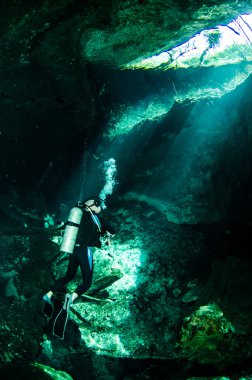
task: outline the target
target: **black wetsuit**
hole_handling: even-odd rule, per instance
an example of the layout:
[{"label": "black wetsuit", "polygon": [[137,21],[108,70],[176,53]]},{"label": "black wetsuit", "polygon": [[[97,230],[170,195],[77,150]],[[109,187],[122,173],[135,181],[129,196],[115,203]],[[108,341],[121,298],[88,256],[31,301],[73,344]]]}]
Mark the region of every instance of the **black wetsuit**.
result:
[{"label": "black wetsuit", "polygon": [[69,254],[69,261],[67,271],[65,276],[57,280],[51,289],[53,292],[62,291],[65,285],[73,279],[79,266],[80,266],[82,274],[83,282],[78,286],[74,292],[80,295],[87,291],[90,287],[92,283],[93,271],[93,258],[92,247],[102,248],[101,247],[100,237],[104,235],[107,231],[113,234],[115,233],[114,229],[108,224],[95,214],[93,216],[89,211],[84,211],[79,229],[73,254]]}]

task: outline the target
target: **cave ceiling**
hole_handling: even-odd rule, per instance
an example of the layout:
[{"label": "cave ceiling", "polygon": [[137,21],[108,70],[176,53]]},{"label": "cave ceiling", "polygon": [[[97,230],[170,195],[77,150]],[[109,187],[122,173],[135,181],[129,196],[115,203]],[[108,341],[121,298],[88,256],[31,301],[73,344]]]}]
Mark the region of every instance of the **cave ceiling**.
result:
[{"label": "cave ceiling", "polygon": [[[251,12],[251,1],[158,1],[150,0],[112,1],[76,1],[72,0],[38,1],[17,0],[0,2],[1,40],[0,44],[1,90],[0,94],[1,110],[1,177],[5,191],[11,187],[33,190],[42,185],[47,177],[51,175],[49,191],[63,180],[65,173],[71,169],[76,159],[95,136],[102,134],[103,125],[110,120],[108,109],[113,109],[116,96],[122,103],[127,101],[123,97],[128,75],[132,75],[129,81],[135,81],[138,88],[143,75],[143,69],[156,69],[173,76],[170,92],[161,88],[164,95],[156,101],[154,118],[167,114],[175,103],[220,97],[235,88],[249,76],[251,69],[250,61],[251,55],[247,46],[252,43],[247,41],[234,58],[234,48],[229,46],[229,56],[236,59],[231,69],[223,57],[227,57],[220,48],[214,56],[211,50],[218,45],[220,33],[216,26],[231,25],[228,29],[235,35],[240,34],[229,22]],[[201,84],[202,72],[199,77],[191,72],[192,66],[196,71],[203,67],[220,70],[220,76],[225,71],[226,81],[215,88]],[[139,120],[130,121],[130,129],[143,119],[151,120],[153,114],[152,101],[147,93],[136,101],[142,110],[146,101],[144,116],[138,113]],[[194,57],[190,55],[191,46],[195,50],[195,43],[191,39],[202,32],[209,45]],[[109,135],[124,133],[124,115],[114,113],[112,118],[115,125]],[[188,71],[183,76],[181,91],[177,91],[175,69],[180,67]],[[247,37],[250,30],[247,24],[247,18],[237,21],[236,27]],[[189,59],[185,59],[185,52],[189,53]],[[155,62],[150,64],[151,56]],[[165,57],[165,63],[159,60]],[[135,92],[131,84],[130,91]]]},{"label": "cave ceiling", "polygon": [[[240,362],[247,354],[251,345],[251,306],[249,282],[251,275],[251,259],[242,261],[235,256],[250,256],[250,244],[251,227],[252,187],[251,59],[252,29],[250,25],[252,1],[90,0],[2,0],[0,6],[0,86],[0,138],[1,161],[0,225],[6,233],[1,241],[2,259],[1,286],[3,295],[18,300],[18,313],[6,303],[1,311],[14,324],[17,318],[26,342],[22,352],[33,351],[29,334],[39,334],[36,329],[27,334],[20,324],[21,316],[31,312],[23,307],[23,300],[34,301],[58,272],[48,271],[48,263],[52,264],[53,242],[58,236],[47,239],[40,235],[30,238],[17,235],[30,227],[45,226],[60,214],[60,220],[67,220],[69,205],[76,201],[77,187],[94,190],[93,183],[99,189],[106,182],[101,174],[104,162],[112,157],[117,164],[115,202],[106,212],[109,217],[112,209],[118,229],[114,244],[97,256],[96,291],[87,295],[86,303],[76,303],[74,317],[88,348],[106,355],[139,358],[174,358],[178,327],[185,316],[194,309],[188,328],[189,333],[205,309],[222,317],[222,311],[208,302],[217,299],[228,317],[216,322],[227,335],[222,335],[217,347],[223,353],[222,343],[231,347],[222,363]],[[221,362],[219,352],[209,339],[209,353],[205,354],[199,345],[196,354],[202,364]],[[114,281],[104,299],[93,299],[97,304],[89,302],[90,298],[111,285],[111,276]],[[52,362],[58,369],[57,356],[44,340],[41,348],[52,356]],[[189,345],[185,357],[191,358],[189,335],[184,329],[184,343]],[[54,208],[56,202],[67,207],[62,211]],[[208,285],[204,289],[211,266],[213,270]],[[106,278],[104,289],[99,287],[100,278]],[[22,341],[13,329],[18,348]],[[60,363],[65,359],[59,349]],[[9,329],[5,340],[9,347]],[[212,267],[212,260],[221,259]],[[62,261],[62,274],[66,263]]]}]

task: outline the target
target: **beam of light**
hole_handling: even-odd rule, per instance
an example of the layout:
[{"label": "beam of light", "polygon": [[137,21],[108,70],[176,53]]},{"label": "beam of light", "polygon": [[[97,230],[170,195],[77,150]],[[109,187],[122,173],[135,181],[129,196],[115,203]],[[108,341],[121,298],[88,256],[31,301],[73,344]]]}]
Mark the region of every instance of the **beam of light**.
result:
[{"label": "beam of light", "polygon": [[[65,206],[59,210],[60,214],[59,216],[60,220],[65,220],[68,216],[70,208],[79,201],[82,201],[91,196],[98,196],[105,202],[102,202],[102,208],[106,209],[105,201],[108,195],[112,194],[117,183],[116,177],[117,169],[116,160],[113,158],[104,159],[104,155],[98,157],[93,154],[84,154],[85,162],[83,159],[65,182],[64,186],[61,187],[61,191],[59,194],[59,198],[61,206]],[[46,226],[50,224],[48,215],[45,219]]]},{"label": "beam of light", "polygon": [[123,110],[118,112],[118,114],[114,115],[109,122],[109,126],[108,137],[111,138],[122,134],[129,133],[133,129],[138,126],[147,121],[161,120],[163,116],[164,116],[169,112],[172,107],[174,102],[173,99],[157,96],[150,96],[146,98],[141,100],[137,104],[131,105],[127,107]]},{"label": "beam of light", "polygon": [[[88,323],[80,325],[80,331],[86,346],[91,350],[101,355],[124,357],[130,356],[132,348],[128,343],[128,335],[130,330],[136,329],[130,322],[132,318],[131,309],[132,295],[138,286],[139,278],[139,272],[147,257],[140,237],[133,233],[132,239],[125,242],[121,242],[115,238],[110,246],[103,247],[96,256],[95,262],[96,268],[102,268],[99,277],[105,277],[106,274],[112,274],[118,271],[122,274],[122,277],[107,288],[111,302],[104,301],[102,305],[98,303],[78,303],[74,306]],[[74,313],[70,316],[78,323],[78,318]],[[138,334],[135,330],[131,334]],[[123,297],[123,304],[120,302]]]},{"label": "beam of light", "polygon": [[[229,96],[224,99],[219,103],[205,107],[198,103],[192,109],[181,132],[174,139],[172,144],[164,155],[160,160],[160,163],[146,185],[141,189],[134,190],[128,193],[125,199],[139,201],[143,201],[162,212],[167,218],[168,221],[179,224],[182,223],[195,223],[202,222],[217,221],[221,218],[225,217],[226,205],[223,200],[222,205],[223,209],[220,211],[219,206],[216,205],[216,190],[214,181],[212,177],[212,170],[218,163],[220,156],[220,151],[225,145],[232,127],[238,123],[237,116],[239,112],[239,106],[244,98],[244,91],[235,92],[233,99]],[[162,180],[162,186],[159,185]]]},{"label": "beam of light", "polygon": [[205,67],[214,66],[218,66],[230,64],[235,64],[252,60],[252,14],[246,14],[240,16],[228,24],[218,26],[214,29],[204,30],[193,37],[185,43],[170,50],[164,51],[156,55],[143,59],[138,59],[125,65],[124,68],[129,69],[155,69],[157,68],[165,70],[173,68]]},{"label": "beam of light", "polygon": [[80,331],[83,336],[83,340],[88,349],[94,351],[98,355],[103,355],[115,357],[121,357],[125,358],[130,357],[130,351],[126,349],[124,345],[121,340],[120,335],[111,330],[107,327],[107,331],[100,332],[99,329],[95,329],[92,331],[86,328],[80,327]]},{"label": "beam of light", "polygon": [[[252,64],[247,64],[242,67],[236,66],[228,71],[223,68],[219,68],[220,72],[216,70],[205,80],[200,79],[192,85],[190,80],[185,84],[179,83],[177,87],[173,84],[172,90],[162,89],[160,94],[157,93],[140,100],[135,104],[129,106],[121,107],[116,114],[113,115],[109,121],[104,136],[112,140],[121,135],[126,135],[135,129],[146,125],[146,128],[151,128],[159,122],[166,116],[173,106],[175,102],[179,103],[188,102],[196,102],[202,100],[220,98],[226,94],[234,90],[248,78],[252,71]],[[168,86],[168,82],[162,84]]]},{"label": "beam of light", "polygon": [[209,77],[207,82],[192,86],[188,86],[177,92],[174,96],[174,101],[181,103],[188,101],[191,102],[196,102],[202,100],[220,98],[226,94],[233,91],[240,85],[245,82],[252,72],[252,64],[248,64],[243,67],[239,67],[235,66],[234,70],[232,70],[232,73],[223,72],[219,73],[217,71],[211,75]]}]

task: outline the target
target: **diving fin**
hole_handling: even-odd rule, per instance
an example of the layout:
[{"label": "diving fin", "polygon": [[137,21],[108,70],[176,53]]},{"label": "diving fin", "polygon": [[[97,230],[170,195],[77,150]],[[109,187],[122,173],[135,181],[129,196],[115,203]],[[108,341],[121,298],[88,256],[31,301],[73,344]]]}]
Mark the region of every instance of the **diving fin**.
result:
[{"label": "diving fin", "polygon": [[53,325],[52,334],[56,336],[63,340],[67,323],[69,318],[70,309],[70,305],[71,303],[69,299],[69,295],[67,294],[62,308],[57,315],[54,321]]},{"label": "diving fin", "polygon": [[65,310],[61,309],[59,313],[57,315],[54,322],[53,327],[53,331],[52,329],[53,334],[63,340],[67,323],[69,317],[69,313]]},{"label": "diving fin", "polygon": [[43,297],[43,301],[44,301],[42,309],[42,313],[47,317],[50,319],[52,316],[54,312],[54,306],[52,301],[50,297],[49,298],[47,294],[46,293]]}]

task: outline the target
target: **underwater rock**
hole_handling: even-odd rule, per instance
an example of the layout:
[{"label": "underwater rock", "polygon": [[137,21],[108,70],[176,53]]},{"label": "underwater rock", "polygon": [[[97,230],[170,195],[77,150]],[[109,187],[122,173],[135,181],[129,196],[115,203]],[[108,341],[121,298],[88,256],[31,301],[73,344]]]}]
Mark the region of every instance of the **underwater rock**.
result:
[{"label": "underwater rock", "polygon": [[[132,203],[130,207],[124,202],[124,208],[112,212],[114,221],[118,226],[118,231],[111,245],[94,252],[94,278],[93,287],[84,295],[77,300],[71,308],[70,318],[78,326],[80,342],[88,351],[98,355],[114,358],[130,358],[139,359],[150,358],[175,360],[180,357],[194,363],[208,364],[218,368],[226,368],[232,363],[241,363],[250,342],[250,334],[237,330],[230,318],[230,311],[227,315],[227,305],[221,301],[219,306],[210,300],[219,299],[222,291],[216,280],[216,287],[212,287],[211,265],[218,263],[207,251],[219,250],[222,246],[222,241],[212,241],[212,246],[205,246],[207,227],[178,226],[167,222],[161,214],[145,207],[144,213],[140,204]],[[103,283],[102,289],[113,272],[121,274],[99,294],[96,284]],[[73,291],[82,278],[79,274],[68,286],[68,291]],[[209,240],[218,235],[218,227],[216,231],[212,230]],[[127,222],[120,225],[122,213]],[[208,297],[209,306],[202,306]],[[58,275],[62,275],[65,269],[62,267]],[[233,303],[229,302],[230,308],[233,308]]]},{"label": "underwater rock", "polygon": [[40,370],[41,372],[46,374],[48,375],[50,379],[65,380],[73,380],[72,376],[60,370],[57,370],[48,366],[38,363],[33,363],[32,366],[33,367]]},{"label": "underwater rock", "polygon": [[12,276],[8,281],[5,291],[5,296],[8,297],[12,297],[19,298],[19,296],[16,286],[14,282],[14,278]]},{"label": "underwater rock", "polygon": [[122,67],[137,58],[140,60],[167,50],[172,47],[181,45],[185,41],[200,30],[209,28],[229,21],[243,12],[249,12],[249,4],[245,1],[239,2],[239,9],[231,2],[213,2],[205,1],[204,3],[180,2],[171,2],[163,0],[156,2],[149,1],[143,2],[138,2],[130,1],[115,3],[111,2],[110,7],[110,14],[111,22],[110,27],[105,25],[101,28],[95,27],[88,29],[82,34],[82,53],[85,58],[93,62],[104,63]]},{"label": "underwater rock", "polygon": [[[214,255],[242,254],[245,249],[237,244],[236,249],[224,246],[217,240],[224,231],[215,231],[207,241],[209,224],[232,220],[251,221],[251,115],[245,108],[251,109],[250,90],[246,93],[245,80],[251,72],[251,66],[247,63],[218,70],[155,73],[123,71],[129,62],[178,46],[200,30],[228,22],[239,14],[252,11],[248,1],[116,1],[79,1],[65,0],[40,3],[21,0],[17,2],[1,2],[0,11],[2,38],[0,43],[1,91],[1,176],[4,186],[1,202],[1,228],[17,228],[8,236],[1,230],[0,300],[1,304],[1,366],[35,358],[42,347],[44,358],[61,366],[71,366],[70,359],[86,350],[101,356],[99,363],[106,375],[109,362],[103,363],[103,357],[176,359],[178,355],[187,360],[222,367],[251,358],[251,271],[251,261],[243,259],[215,260]],[[42,336],[44,324],[33,318],[37,304],[54,279],[65,272],[66,260],[58,258],[58,251],[45,235],[28,237],[18,233],[28,220],[32,225],[39,222],[36,205],[39,200],[43,215],[51,214],[46,208],[54,205],[61,190],[64,194],[61,198],[71,203],[76,197],[80,176],[85,174],[84,150],[94,158],[90,170],[98,179],[101,162],[107,153],[122,151],[126,154],[118,155],[120,186],[115,199],[115,220],[118,225],[118,233],[112,245],[95,252],[95,268],[93,288],[72,306],[70,329],[67,341],[56,344],[47,329],[48,339]],[[93,147],[103,134],[107,122],[115,139],[109,147],[106,139],[99,156],[93,153]],[[78,275],[68,288],[71,292],[82,279]],[[200,278],[199,287],[188,289],[188,283]],[[178,332],[185,317],[189,318],[184,325],[179,341]],[[214,302],[218,306],[206,309],[204,314],[201,308]],[[242,83],[243,92],[233,90]],[[30,204],[20,208],[23,198]]]},{"label": "underwater rock", "polygon": [[[143,359],[164,359],[175,360],[179,357],[193,362],[206,363],[219,367],[225,368],[232,362],[241,362],[250,341],[249,324],[245,333],[239,327],[238,320],[242,323],[248,310],[244,307],[234,320],[231,311],[235,309],[233,300],[223,290],[219,280],[223,277],[223,286],[233,292],[234,266],[244,275],[244,268],[239,260],[230,259],[217,261],[211,255],[221,249],[223,243],[219,239],[219,227],[211,227],[197,226],[180,226],[167,222],[166,218],[152,208],[148,208],[142,204],[121,202],[121,208],[108,211],[118,232],[110,245],[94,252],[94,278],[93,285],[89,292],[76,300],[70,311],[70,319],[66,331],[66,340],[62,341],[51,335],[49,326],[45,327],[37,318],[31,318],[43,293],[53,281],[53,275],[61,276],[66,270],[66,259],[57,265],[56,245],[50,241],[50,236],[41,239],[29,237],[29,249],[21,244],[22,240],[10,238],[8,255],[4,256],[3,264],[11,270],[10,261],[15,253],[11,241],[19,244],[23,256],[25,249],[27,260],[22,261],[22,293],[27,301],[16,300],[2,307],[2,328],[6,344],[1,346],[1,366],[17,361],[21,361],[27,356],[32,359],[38,356],[38,351],[42,350],[39,362],[56,368],[71,369],[71,357],[77,355],[91,355],[90,364],[95,359],[92,355],[101,355],[101,357]],[[79,273],[67,287],[70,292],[82,281]],[[206,300],[220,299],[220,306],[204,307]],[[192,290],[196,292],[201,291],[197,299],[185,295]],[[179,336],[180,327],[186,315],[187,317]],[[211,245],[205,242],[211,239]],[[212,262],[214,270],[211,274]],[[237,350],[242,354],[237,356]]]},{"label": "underwater rock", "polygon": [[195,301],[199,298],[200,294],[202,291],[199,284],[198,284],[197,280],[195,281],[190,281],[187,285],[188,290],[185,293],[182,298],[182,301],[186,303],[194,302]]},{"label": "underwater rock", "polygon": [[[251,314],[252,304],[250,284],[252,273],[252,262],[250,258],[243,258],[241,251],[235,252],[240,246],[234,246],[234,239],[232,241],[233,250],[230,257],[223,258],[222,260],[215,260],[213,263],[211,275],[208,282],[205,286],[200,298],[200,302],[205,302],[214,299],[218,300],[218,305],[221,305],[222,310],[227,319],[232,323],[237,333],[246,335],[248,341],[251,331]],[[234,254],[238,255],[235,258]]]},{"label": "underwater rock", "polygon": [[236,362],[242,361],[244,355],[249,346],[244,347],[244,342],[240,340],[234,327],[225,317],[221,309],[215,304],[211,304],[204,306],[202,306],[191,315],[184,320],[184,323],[180,333],[180,337],[178,345],[182,355],[193,361],[193,360],[203,364],[208,364],[210,363],[220,368],[230,365],[235,361]]},{"label": "underwater rock", "polygon": [[2,368],[23,363],[25,361],[32,360],[38,353],[40,349],[40,341],[42,337],[42,331],[40,327],[34,323],[34,321],[30,318],[32,310],[28,304],[23,301],[12,300],[10,298],[9,301],[1,302],[0,314],[1,320],[1,324],[0,328],[1,332],[0,351],[0,367]]},{"label": "underwater rock", "polygon": [[[137,203],[132,203],[130,208],[125,202],[123,209],[115,210],[111,212],[117,233],[110,246],[105,246],[100,250],[94,250],[94,276],[92,288],[81,297],[79,297],[71,308],[70,317],[78,326],[81,335],[81,339],[88,349],[97,354],[113,357],[132,358],[168,358],[173,357],[177,338],[177,327],[181,321],[182,316],[190,305],[183,301],[183,295],[189,287],[201,289],[196,280],[198,273],[186,272],[186,267],[191,260],[197,260],[202,238],[201,233],[195,230],[186,231],[175,225],[169,224],[162,215]],[[55,276],[60,277],[65,273],[67,261],[53,266]],[[82,280],[79,273],[74,280],[68,284],[68,291],[72,292]],[[121,222],[127,219],[127,223]]]}]

